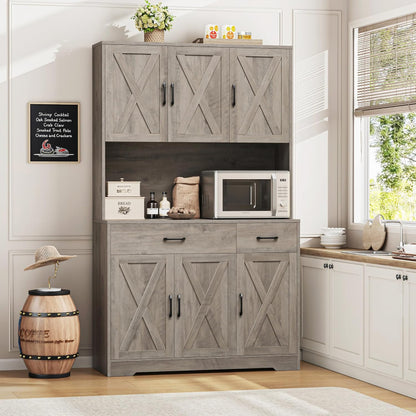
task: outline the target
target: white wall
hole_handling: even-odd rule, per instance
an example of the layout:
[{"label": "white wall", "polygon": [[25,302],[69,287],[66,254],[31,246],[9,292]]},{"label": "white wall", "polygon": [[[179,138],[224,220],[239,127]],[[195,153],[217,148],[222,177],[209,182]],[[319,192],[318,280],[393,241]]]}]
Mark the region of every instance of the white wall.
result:
[{"label": "white wall", "polygon": [[[138,4],[137,0],[118,1],[114,0],[77,1],[57,0],[0,0],[0,193],[0,285],[0,369],[21,366],[20,360],[6,361],[17,357],[17,316],[29,289],[44,285],[52,267],[23,272],[24,266],[32,263],[34,250],[41,245],[54,244],[64,254],[78,254],[77,258],[61,264],[56,285],[69,288],[81,314],[81,355],[90,356],[91,340],[92,246],[91,235],[92,105],[91,92],[92,86],[91,45],[102,40],[142,41],[143,35],[137,32],[130,18]],[[302,218],[303,234],[317,235],[322,225],[337,225],[346,222],[344,186],[346,164],[342,152],[345,145],[345,85],[347,0],[239,0],[165,1],[177,17],[172,31],[167,33],[165,40],[169,42],[189,42],[202,35],[204,24],[209,22],[234,23],[241,29],[249,29],[266,44],[294,45],[295,103],[295,216]],[[61,101],[80,102],[81,144],[81,162],[77,164],[28,164],[27,105],[30,101]]]},{"label": "white wall", "polygon": [[412,13],[412,11],[408,11],[410,6],[415,12],[416,2],[409,0],[396,0],[393,2],[390,0],[373,0],[369,1],[355,0],[349,0],[348,17],[349,22],[357,21],[361,19],[375,18],[379,15],[384,14],[386,19],[392,18],[404,14]]}]

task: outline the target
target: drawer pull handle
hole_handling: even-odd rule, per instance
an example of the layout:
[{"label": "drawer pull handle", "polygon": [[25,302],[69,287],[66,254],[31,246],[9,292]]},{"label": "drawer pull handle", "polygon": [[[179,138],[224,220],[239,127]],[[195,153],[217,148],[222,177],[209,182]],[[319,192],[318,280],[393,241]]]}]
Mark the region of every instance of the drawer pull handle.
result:
[{"label": "drawer pull handle", "polygon": [[177,312],[177,317],[179,318],[181,315],[181,307],[180,309],[181,303],[181,296],[179,295],[177,295],[177,300],[178,304],[177,309],[178,307]]},{"label": "drawer pull handle", "polygon": [[176,238],[170,238],[164,237],[163,240],[164,242],[171,241],[177,241],[184,242],[186,239],[186,237]]},{"label": "drawer pull handle", "polygon": [[172,318],[173,312],[172,302],[173,300],[172,295],[169,295],[169,318]]},{"label": "drawer pull handle", "polygon": [[239,316],[242,316],[243,314],[243,295],[241,292],[239,295],[240,303],[240,307]]},{"label": "drawer pull handle", "polygon": [[266,237],[258,236],[256,237],[257,241],[266,240],[271,240],[276,241],[278,240],[278,236],[274,236]]}]

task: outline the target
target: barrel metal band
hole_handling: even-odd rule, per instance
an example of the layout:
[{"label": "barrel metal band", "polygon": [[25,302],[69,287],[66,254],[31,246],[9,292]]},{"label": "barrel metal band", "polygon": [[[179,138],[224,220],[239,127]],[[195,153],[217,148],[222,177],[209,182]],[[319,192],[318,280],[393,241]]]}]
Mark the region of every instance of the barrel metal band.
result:
[{"label": "barrel metal band", "polygon": [[47,361],[58,360],[63,360],[74,359],[78,357],[80,353],[66,355],[56,356],[48,356],[32,355],[24,354],[20,353],[20,358],[32,360],[43,360]]},{"label": "barrel metal band", "polygon": [[22,316],[37,317],[66,317],[79,315],[79,310],[75,310],[77,311],[63,312],[48,312],[40,313],[36,312],[20,311],[20,315]]}]

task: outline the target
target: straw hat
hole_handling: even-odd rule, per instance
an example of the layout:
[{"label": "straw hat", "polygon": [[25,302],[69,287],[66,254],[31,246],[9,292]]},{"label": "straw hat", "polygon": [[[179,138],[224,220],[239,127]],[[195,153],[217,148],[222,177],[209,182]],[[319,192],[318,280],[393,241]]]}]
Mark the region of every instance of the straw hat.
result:
[{"label": "straw hat", "polygon": [[24,270],[31,270],[36,268],[53,264],[59,261],[60,262],[67,260],[71,258],[76,257],[75,255],[67,255],[65,256],[60,254],[57,249],[53,246],[43,246],[36,250],[35,255],[35,263],[26,267]]}]

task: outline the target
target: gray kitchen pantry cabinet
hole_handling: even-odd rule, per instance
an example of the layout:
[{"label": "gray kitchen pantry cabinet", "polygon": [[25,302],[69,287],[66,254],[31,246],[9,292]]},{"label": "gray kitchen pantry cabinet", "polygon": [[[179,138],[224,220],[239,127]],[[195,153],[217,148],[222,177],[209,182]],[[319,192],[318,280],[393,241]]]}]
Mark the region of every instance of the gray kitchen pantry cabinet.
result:
[{"label": "gray kitchen pantry cabinet", "polygon": [[291,88],[291,48],[279,46],[240,46],[236,47],[225,45],[210,46],[197,44],[140,44],[109,42],[100,42],[93,47],[94,71],[94,97],[105,97],[100,116],[104,121],[104,136],[106,141],[132,141],[213,142],[265,142],[288,143],[291,137]]}]

